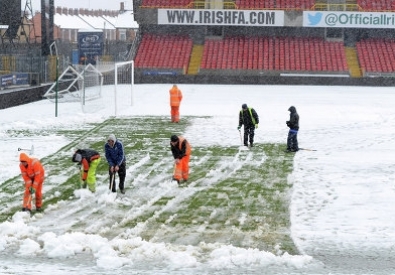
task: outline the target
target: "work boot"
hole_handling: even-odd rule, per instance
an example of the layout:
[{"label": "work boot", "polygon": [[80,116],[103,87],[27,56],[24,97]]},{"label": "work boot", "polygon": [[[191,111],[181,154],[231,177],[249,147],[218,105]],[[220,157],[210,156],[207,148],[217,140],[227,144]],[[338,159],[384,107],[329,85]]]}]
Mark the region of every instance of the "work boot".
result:
[{"label": "work boot", "polygon": [[177,178],[176,180],[173,176],[172,181],[176,181],[179,185],[180,183],[180,182]]},{"label": "work boot", "polygon": [[121,189],[120,193],[121,192],[123,194],[125,194],[125,189]]},{"label": "work boot", "polygon": [[41,207],[37,207],[36,210],[36,212],[42,212],[42,208]]}]

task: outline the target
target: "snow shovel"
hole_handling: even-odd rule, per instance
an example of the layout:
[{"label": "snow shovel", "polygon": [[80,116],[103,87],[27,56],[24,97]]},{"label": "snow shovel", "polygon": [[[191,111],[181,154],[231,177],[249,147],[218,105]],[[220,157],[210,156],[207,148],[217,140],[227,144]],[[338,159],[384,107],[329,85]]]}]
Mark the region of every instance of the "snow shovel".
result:
[{"label": "snow shovel", "polygon": [[110,177],[111,177],[110,186],[110,188],[109,188],[112,193],[112,189],[114,184],[115,178],[115,174],[117,173],[113,172]]},{"label": "snow shovel", "polygon": [[29,154],[32,155],[34,154],[34,147],[32,144],[31,149],[18,148],[18,151],[29,151]]}]

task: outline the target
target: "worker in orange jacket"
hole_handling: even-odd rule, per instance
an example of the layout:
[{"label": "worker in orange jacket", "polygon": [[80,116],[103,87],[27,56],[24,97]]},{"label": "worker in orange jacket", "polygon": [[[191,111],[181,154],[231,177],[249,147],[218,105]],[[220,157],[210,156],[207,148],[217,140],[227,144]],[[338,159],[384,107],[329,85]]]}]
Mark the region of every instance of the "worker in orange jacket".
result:
[{"label": "worker in orange jacket", "polygon": [[25,186],[25,190],[23,198],[23,206],[22,211],[31,211],[32,207],[32,197],[35,193],[35,201],[36,211],[41,211],[42,205],[42,190],[45,174],[44,168],[38,159],[29,157],[26,153],[20,153],[20,166],[21,174],[24,181]]},{"label": "worker in orange jacket", "polygon": [[179,109],[183,96],[181,90],[174,84],[170,90],[169,93],[170,93],[170,97],[171,115],[171,122],[173,122],[178,123],[180,119]]},{"label": "worker in orange jacket", "polygon": [[173,179],[179,184],[181,183],[181,179],[183,179],[183,183],[187,182],[189,175],[189,165],[190,157],[192,149],[188,141],[184,138],[182,136],[172,135],[170,143],[172,152],[175,162],[175,166],[174,170]]}]

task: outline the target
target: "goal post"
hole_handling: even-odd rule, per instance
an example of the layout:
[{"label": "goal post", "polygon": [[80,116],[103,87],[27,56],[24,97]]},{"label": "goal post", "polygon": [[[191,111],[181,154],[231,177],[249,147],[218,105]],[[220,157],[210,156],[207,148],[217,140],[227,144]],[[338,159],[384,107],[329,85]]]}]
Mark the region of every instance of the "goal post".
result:
[{"label": "goal post", "polygon": [[115,113],[115,117],[117,114],[118,104],[118,100],[119,96],[118,93],[120,84],[121,85],[129,85],[130,83],[130,106],[133,106],[134,102],[134,94],[133,96],[134,90],[134,60],[130,60],[132,61],[120,62],[115,63],[114,78],[114,95]]}]

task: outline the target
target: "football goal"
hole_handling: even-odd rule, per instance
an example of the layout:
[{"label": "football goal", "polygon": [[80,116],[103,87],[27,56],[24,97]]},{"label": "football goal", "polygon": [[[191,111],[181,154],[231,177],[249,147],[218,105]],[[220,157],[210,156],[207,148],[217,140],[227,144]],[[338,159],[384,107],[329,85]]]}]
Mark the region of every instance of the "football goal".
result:
[{"label": "football goal", "polygon": [[81,65],[69,66],[66,69],[50,87],[43,96],[53,102],[59,103],[66,102],[80,102],[83,112],[94,112],[96,108],[92,108],[98,103],[90,104],[86,104],[90,101],[96,101],[102,97],[103,76],[101,72],[95,68],[92,64],[84,66]]},{"label": "football goal", "polygon": [[80,102],[83,113],[90,113],[95,112],[104,108],[113,108],[115,117],[119,111],[126,108],[130,108],[133,104],[134,76],[134,61],[128,61],[126,62],[99,62],[95,65],[90,64],[84,65],[78,65],[70,66],[59,76],[57,81],[53,83],[44,96],[51,101],[56,103],[69,102]]}]

